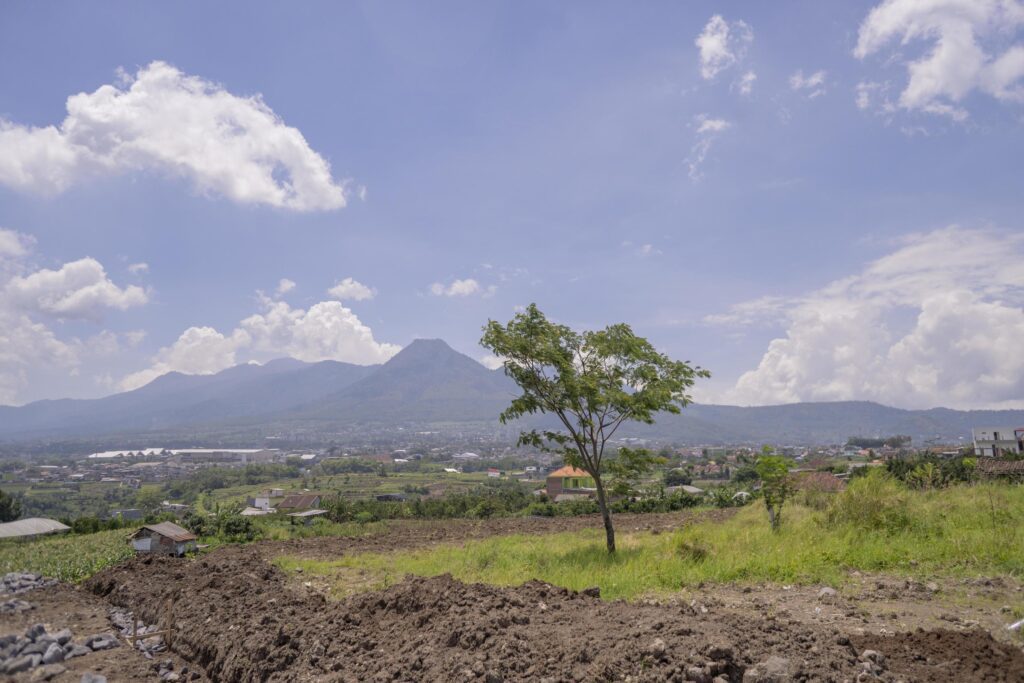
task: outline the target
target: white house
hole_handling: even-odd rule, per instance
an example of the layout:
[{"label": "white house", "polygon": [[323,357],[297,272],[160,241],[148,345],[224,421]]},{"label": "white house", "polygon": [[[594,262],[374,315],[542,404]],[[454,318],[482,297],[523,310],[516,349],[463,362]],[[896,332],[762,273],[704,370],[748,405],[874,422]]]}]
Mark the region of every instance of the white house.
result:
[{"label": "white house", "polygon": [[985,456],[996,457],[1002,454],[1024,454],[1024,427],[1013,428],[1009,427],[980,427],[973,429],[974,452],[976,456]]}]

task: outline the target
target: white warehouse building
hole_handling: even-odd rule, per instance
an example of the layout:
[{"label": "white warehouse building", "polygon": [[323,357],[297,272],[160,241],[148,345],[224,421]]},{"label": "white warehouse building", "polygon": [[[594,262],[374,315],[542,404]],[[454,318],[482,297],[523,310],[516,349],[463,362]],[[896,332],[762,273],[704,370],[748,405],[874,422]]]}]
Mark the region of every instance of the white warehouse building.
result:
[{"label": "white warehouse building", "polygon": [[983,456],[996,457],[1003,454],[1024,454],[1024,427],[1013,428],[1009,427],[982,427],[973,429],[974,452],[976,456]]}]

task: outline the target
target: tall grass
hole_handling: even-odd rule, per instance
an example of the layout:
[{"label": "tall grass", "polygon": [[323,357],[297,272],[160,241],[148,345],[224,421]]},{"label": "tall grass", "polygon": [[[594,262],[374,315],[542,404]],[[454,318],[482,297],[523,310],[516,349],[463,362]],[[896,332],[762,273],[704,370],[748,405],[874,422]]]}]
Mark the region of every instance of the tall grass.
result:
[{"label": "tall grass", "polygon": [[118,563],[132,556],[133,550],[127,540],[133,530],[128,528],[82,535],[70,535],[25,541],[6,541],[0,544],[0,573],[16,572],[32,572],[70,582],[79,582],[104,568]]},{"label": "tall grass", "polygon": [[823,513],[793,502],[786,506],[782,530],[771,534],[762,505],[750,505],[725,522],[705,522],[674,533],[622,535],[616,555],[606,555],[599,530],[542,536],[509,536],[408,552],[362,554],[319,563],[284,558],[279,564],[335,579],[335,593],[346,594],[346,579],[358,574],[360,587],[381,586],[407,573],[430,576],[448,572],[463,580],[512,586],[534,578],[574,589],[597,585],[608,598],[628,598],[667,593],[704,582],[746,582],[825,583],[840,587],[849,569],[923,576],[989,574],[1024,576],[1024,488],[990,483],[914,493],[880,473],[854,482],[844,493],[838,494]]}]

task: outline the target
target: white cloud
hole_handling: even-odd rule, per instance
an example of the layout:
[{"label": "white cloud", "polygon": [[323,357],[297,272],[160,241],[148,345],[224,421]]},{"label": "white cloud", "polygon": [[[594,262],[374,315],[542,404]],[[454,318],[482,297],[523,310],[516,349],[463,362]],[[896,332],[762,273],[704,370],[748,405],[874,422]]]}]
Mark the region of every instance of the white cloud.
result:
[{"label": "white cloud", "polygon": [[165,62],[156,61],[141,69],[122,86],[105,84],[93,92],[73,95],[67,99],[67,116],[59,126],[28,127],[0,119],[0,183],[22,190],[46,194],[56,194],[92,175],[145,170],[154,170],[188,179],[199,192],[221,194],[237,202],[268,205],[300,211],[337,209],[346,205],[344,186],[333,180],[328,162],[312,150],[299,130],[286,125],[257,95],[248,97],[235,96],[216,83],[185,74]]},{"label": "white cloud", "polygon": [[129,272],[135,275],[140,275],[149,272],[149,264],[145,262],[131,263],[127,268]]},{"label": "white cloud", "polygon": [[701,74],[705,80],[712,80],[721,72],[742,60],[753,38],[753,31],[744,21],[727,22],[721,15],[713,15],[694,42],[698,48]]},{"label": "white cloud", "polygon": [[28,254],[31,250],[34,240],[31,236],[26,235],[13,230],[0,228],[0,258],[11,258],[15,259],[20,258]]},{"label": "white cloud", "polygon": [[438,282],[433,283],[430,288],[430,293],[436,296],[457,297],[466,297],[483,291],[492,293],[497,290],[493,285],[486,290],[482,290],[481,285],[474,279],[469,278],[465,279],[457,279],[448,285]]},{"label": "white cloud", "polygon": [[282,295],[287,293],[293,290],[296,286],[295,282],[287,278],[280,279],[275,291],[278,296]]},{"label": "white cloud", "polygon": [[236,365],[236,351],[247,342],[242,332],[236,330],[235,334],[227,337],[211,327],[190,327],[170,346],[163,348],[155,355],[152,367],[128,375],[121,380],[120,385],[121,390],[136,389],[169,372],[174,371],[190,374],[211,374]]},{"label": "white cloud", "polygon": [[622,241],[622,247],[632,251],[637,255],[643,257],[658,255],[662,254],[662,251],[650,243],[634,244],[631,240]]},{"label": "white cloud", "polygon": [[487,368],[493,370],[503,367],[504,361],[501,357],[491,354],[480,356],[478,361]]},{"label": "white cloud", "polygon": [[806,76],[804,75],[802,70],[798,70],[789,77],[790,89],[803,93],[810,99],[814,99],[824,94],[825,92],[826,71],[820,70]]},{"label": "white cloud", "polygon": [[1024,87],[1020,82],[1024,74],[1024,46],[1006,42],[1024,22],[1024,4],[1016,0],[886,0],[872,9],[861,25],[854,54],[859,60],[874,54],[895,40],[903,48],[917,41],[929,41],[932,49],[918,59],[907,62],[908,81],[897,102],[901,108],[948,116],[961,122],[969,115],[961,103],[971,92],[978,91],[1004,101],[1024,102]]},{"label": "white cloud", "polygon": [[0,304],[0,404],[16,404],[30,380],[30,374],[33,369],[44,365],[72,369],[77,366],[78,356],[75,347],[58,339],[51,330],[44,325],[32,320],[25,314]]},{"label": "white cloud", "polygon": [[371,329],[363,324],[353,312],[338,301],[324,301],[311,306],[308,310],[294,309],[283,302],[264,301],[265,310],[242,321],[240,328],[250,336],[253,350],[279,355],[286,355],[308,362],[335,360],[363,364],[382,363],[399,351],[401,346],[377,342],[373,337]]},{"label": "white cloud", "polygon": [[771,341],[757,368],[742,375],[725,400],[747,404],[864,399],[905,407],[946,406],[960,408],[1024,406],[1024,357],[1019,346],[1024,330],[1024,269],[997,267],[1024,259],[1024,234],[952,227],[905,238],[894,252],[867,265],[860,273],[834,282],[808,295],[791,299],[767,298],[734,307],[729,313],[705,320],[716,324],[751,324],[779,318],[785,319],[786,335]]},{"label": "white cloud", "polygon": [[722,119],[709,118],[705,113],[695,117],[694,122],[696,126],[696,140],[687,159],[689,177],[694,181],[700,180],[703,176],[702,167],[718,135],[731,127],[730,123]]},{"label": "white cloud", "polygon": [[25,277],[15,276],[6,284],[5,295],[9,301],[26,310],[44,313],[60,317],[96,319],[103,309],[110,308],[122,310],[147,303],[148,296],[142,288],[132,285],[121,289],[109,279],[102,265],[94,259],[88,257],[64,264],[59,270],[39,270]]},{"label": "white cloud", "polygon": [[747,96],[751,95],[755,83],[757,79],[757,75],[753,70],[749,70],[742,75],[732,86],[743,96]]},{"label": "white cloud", "polygon": [[384,362],[400,350],[400,346],[376,341],[370,328],[363,324],[353,312],[337,301],[326,301],[315,304],[307,310],[293,308],[285,302],[261,297],[262,311],[245,319],[229,334],[224,334],[211,327],[192,327],[186,330],[175,343],[160,350],[153,359],[151,367],[124,377],[119,385],[125,390],[137,388],[170,371],[177,371],[190,374],[211,374],[243,362],[243,355],[254,355],[264,358],[287,356],[308,362],[334,360],[362,364],[372,364]]},{"label": "white cloud", "polygon": [[357,281],[350,277],[346,277],[329,289],[327,293],[336,299],[344,301],[347,300],[359,301],[371,299],[376,295],[376,290]]}]

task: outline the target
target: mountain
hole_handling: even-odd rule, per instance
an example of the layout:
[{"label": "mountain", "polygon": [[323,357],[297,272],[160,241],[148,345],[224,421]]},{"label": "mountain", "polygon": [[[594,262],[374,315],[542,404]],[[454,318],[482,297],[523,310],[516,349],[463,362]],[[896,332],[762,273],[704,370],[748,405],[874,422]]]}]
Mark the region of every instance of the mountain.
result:
[{"label": "mountain", "polygon": [[[112,444],[123,435],[158,434],[160,438],[219,438],[227,442],[241,438],[256,442],[266,433],[291,430],[311,435],[415,425],[431,425],[434,430],[451,429],[495,433],[498,416],[516,393],[516,388],[501,370],[488,369],[439,340],[415,340],[383,365],[362,366],[332,361],[308,363],[286,358],[261,365],[240,365],[213,375],[197,376],[169,373],[138,389],[100,399],[41,401],[20,407],[0,407],[0,439],[15,441],[108,437]],[[653,438],[688,444],[764,443],[843,443],[849,436],[881,437],[907,433],[919,446],[932,439],[944,442],[970,441],[972,427],[986,425],[1024,426],[1024,411],[903,410],[868,402],[854,401],[751,407],[692,404],[679,415],[660,415],[655,425],[625,427],[620,435]],[[552,424],[551,419],[537,418],[527,424]]]},{"label": "mountain", "polygon": [[489,370],[470,358],[455,351],[442,340],[416,340],[366,377],[323,398],[314,405],[305,406],[289,413],[294,418],[324,421],[390,423],[395,422],[466,422],[494,420],[515,395],[515,386],[502,372]]},{"label": "mountain", "polygon": [[0,406],[0,438],[25,438],[93,435],[120,432],[145,432],[270,414],[312,402],[368,375],[375,367],[328,361],[310,364],[292,359],[278,359],[262,365],[240,365],[212,375],[188,375],[172,372],[159,377],[141,388],[98,399],[68,399],[39,401],[20,407]]}]

